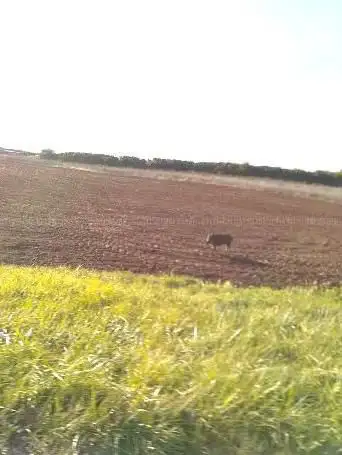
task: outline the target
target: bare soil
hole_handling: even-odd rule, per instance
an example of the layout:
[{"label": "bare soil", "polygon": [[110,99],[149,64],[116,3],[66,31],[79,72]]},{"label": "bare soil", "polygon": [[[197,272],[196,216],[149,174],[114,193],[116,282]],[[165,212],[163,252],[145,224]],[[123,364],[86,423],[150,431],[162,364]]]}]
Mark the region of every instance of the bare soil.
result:
[{"label": "bare soil", "polygon": [[[342,200],[319,200],[304,194],[300,195],[261,185],[241,185],[217,182],[173,179],[169,176],[165,179],[151,175],[137,175],[126,170],[114,172],[102,172],[95,167],[59,166],[32,158],[0,155],[0,263],[6,264],[55,266],[64,265],[106,270],[128,270],[141,273],[173,273],[189,275],[210,280],[227,280],[237,285],[268,285],[275,287],[321,283],[333,285],[341,283],[342,245]],[[209,232],[229,232],[235,237],[229,252],[222,247],[215,251],[204,242]]]}]

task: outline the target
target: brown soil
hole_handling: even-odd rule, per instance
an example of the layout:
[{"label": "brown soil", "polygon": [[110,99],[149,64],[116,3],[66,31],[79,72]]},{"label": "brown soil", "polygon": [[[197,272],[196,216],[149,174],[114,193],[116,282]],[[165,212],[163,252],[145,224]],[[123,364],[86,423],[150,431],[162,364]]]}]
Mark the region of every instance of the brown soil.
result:
[{"label": "brown soil", "polygon": [[[342,248],[342,206],[340,202],[316,200],[309,197],[301,197],[265,188],[241,187],[208,183],[167,179],[147,178],[131,175],[127,171],[108,173],[98,171],[86,172],[81,169],[54,166],[37,159],[0,155],[0,263],[7,264],[58,266],[56,265],[81,266],[94,269],[119,270],[147,273],[171,272],[213,280],[227,280],[239,285],[269,285],[277,287],[286,285],[319,283],[338,284],[341,280]],[[211,232],[230,232],[235,237],[229,252],[220,247],[215,251],[205,244],[205,237]]]}]

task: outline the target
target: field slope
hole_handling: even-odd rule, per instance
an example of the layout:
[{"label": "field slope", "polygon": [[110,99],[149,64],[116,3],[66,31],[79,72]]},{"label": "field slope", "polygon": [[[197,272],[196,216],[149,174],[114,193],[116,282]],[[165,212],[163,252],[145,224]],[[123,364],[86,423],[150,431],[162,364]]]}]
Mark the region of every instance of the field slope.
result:
[{"label": "field slope", "polygon": [[[166,173],[136,175],[128,170],[106,172],[94,166],[81,169],[58,167],[39,159],[5,156],[0,156],[0,264],[55,266],[84,266],[91,269],[118,270],[147,273],[176,273],[211,280],[229,280],[238,285],[270,285],[274,287],[296,284],[301,285],[317,283],[341,284],[342,230],[342,201],[340,197],[324,201],[313,197],[296,187],[297,194],[263,185],[247,184],[242,179],[240,188],[235,180],[190,181],[180,181]],[[213,251],[204,243],[209,231],[228,231],[235,237],[231,252]]]},{"label": "field slope", "polygon": [[241,289],[227,285],[207,284],[190,278],[165,276],[159,278],[125,273],[97,273],[81,270],[3,267],[0,272],[0,446],[21,448],[21,454],[35,453],[64,454],[194,454],[222,455],[263,454],[334,454],[342,445],[342,376],[341,289],[303,289],[272,290],[268,287]]}]

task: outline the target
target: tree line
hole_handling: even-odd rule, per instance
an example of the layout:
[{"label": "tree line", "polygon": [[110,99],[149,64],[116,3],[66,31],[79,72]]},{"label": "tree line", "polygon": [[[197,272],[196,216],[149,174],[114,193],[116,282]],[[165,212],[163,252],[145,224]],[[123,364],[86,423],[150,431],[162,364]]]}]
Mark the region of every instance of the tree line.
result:
[{"label": "tree line", "polygon": [[50,149],[46,149],[41,151],[40,157],[44,159],[51,159],[66,162],[73,162],[118,167],[127,167],[141,169],[152,169],[188,172],[186,171],[223,175],[250,177],[258,177],[269,178],[288,181],[321,184],[331,186],[342,187],[342,172],[317,171],[313,172],[296,169],[287,169],[279,167],[250,165],[249,163],[240,164],[228,162],[197,162],[172,159],[153,158],[148,160],[131,156],[115,156],[102,154],[82,153],[57,153]]},{"label": "tree line", "polygon": [[[43,149],[40,154],[40,158],[71,162],[102,165],[116,167],[127,167],[139,169],[152,169],[187,172],[187,171],[221,175],[270,178],[278,180],[327,185],[327,186],[342,187],[342,171],[338,172],[331,172],[318,170],[313,172],[296,169],[287,169],[279,167],[250,165],[249,163],[240,164],[228,162],[197,162],[173,159],[152,158],[148,160],[131,156],[115,156],[102,154],[82,153],[57,153],[50,149]],[[30,152],[25,152],[21,151],[22,154],[29,155],[36,155]],[[0,154],[8,150],[0,147]]]},{"label": "tree line", "polygon": [[[173,159],[154,158],[149,160],[132,156],[115,156],[102,154],[82,153],[68,152],[70,153],[57,153],[50,149],[43,149],[40,154],[40,158],[71,162],[109,166],[116,167],[127,167],[139,169],[150,169],[189,172],[197,172],[220,175],[271,178],[277,180],[289,181],[313,184],[319,184],[336,187],[342,187],[342,171],[336,172],[321,171],[319,170],[312,172],[299,169],[287,169],[279,167],[250,165],[249,163],[245,163],[241,164],[228,162],[197,162]],[[0,147],[0,153],[11,153],[30,156],[36,153]]]}]

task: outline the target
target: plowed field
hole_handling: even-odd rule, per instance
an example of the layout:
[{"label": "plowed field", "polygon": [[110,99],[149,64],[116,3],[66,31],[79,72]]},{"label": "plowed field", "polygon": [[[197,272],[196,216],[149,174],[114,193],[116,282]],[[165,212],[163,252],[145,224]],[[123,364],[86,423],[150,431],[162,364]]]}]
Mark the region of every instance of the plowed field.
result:
[{"label": "plowed field", "polygon": [[[94,167],[92,171],[70,167],[55,167],[38,159],[0,156],[0,263],[26,265],[63,265],[112,270],[127,270],[146,273],[172,272],[213,280],[228,280],[239,285],[270,285],[276,287],[292,284],[308,284],[317,283],[336,284],[341,281],[342,251],[342,200],[325,201],[262,187],[248,187],[190,181],[181,181],[132,175],[127,171],[102,172]],[[209,231],[233,233],[234,241],[228,253],[222,247],[214,251],[204,243]]]}]

